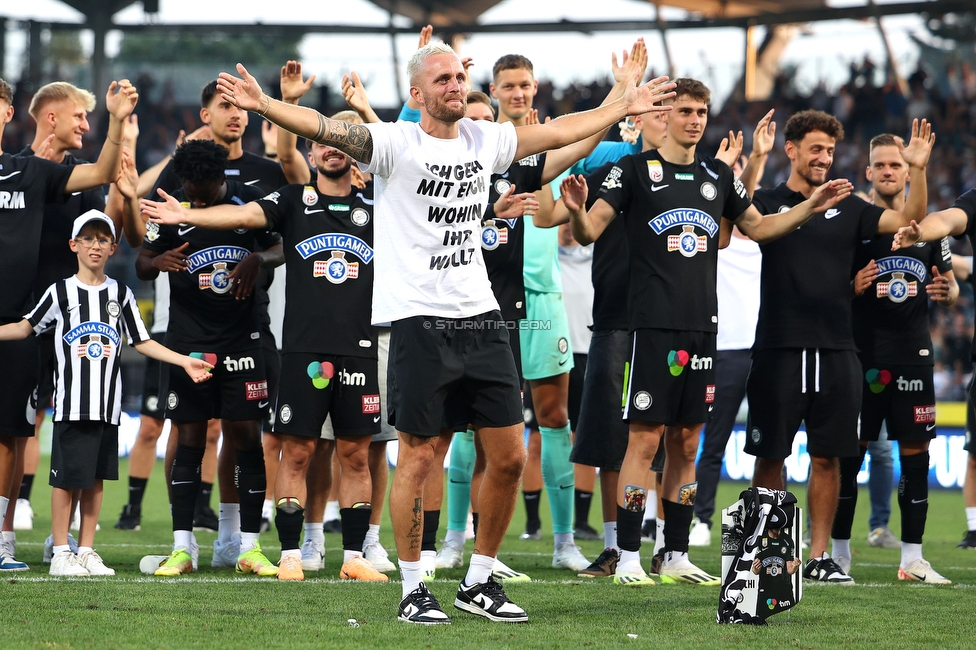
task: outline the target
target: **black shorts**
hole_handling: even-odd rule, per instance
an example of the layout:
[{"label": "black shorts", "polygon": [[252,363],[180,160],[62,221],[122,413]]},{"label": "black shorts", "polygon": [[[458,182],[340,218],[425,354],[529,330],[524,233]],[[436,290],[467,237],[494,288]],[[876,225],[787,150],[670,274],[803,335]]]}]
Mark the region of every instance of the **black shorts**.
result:
[{"label": "black shorts", "polygon": [[712,332],[684,331],[659,329],[638,329],[631,336],[631,355],[624,381],[624,407],[623,416],[625,420],[659,423],[670,425],[681,423],[694,424],[707,422],[708,408],[714,399],[716,342],[716,334]]},{"label": "black shorts", "polygon": [[928,365],[900,365],[883,368],[875,364],[863,363],[862,402],[860,421],[860,441],[875,441],[879,439],[882,422],[887,425],[888,440],[924,441],[936,438],[935,409],[935,397],[933,379],[933,367]]},{"label": "black shorts", "polygon": [[470,424],[476,427],[504,427],[523,423],[523,416],[520,386],[508,332],[497,310],[465,319],[450,319],[418,315],[392,323],[388,373],[389,423],[401,432],[422,436],[436,436],[444,425],[455,431]]},{"label": "black shorts", "polygon": [[[146,362],[144,374],[140,414],[158,420],[163,420],[165,404],[160,400],[163,365],[160,361],[145,356]],[[163,345],[165,337],[165,332],[151,333],[151,339]]]},{"label": "black shorts", "polygon": [[281,357],[273,334],[268,327],[264,326],[261,337],[268,387],[268,391],[271,401],[263,418],[262,431],[272,431],[275,411],[274,402],[277,394],[281,373]]},{"label": "black shorts", "polygon": [[973,432],[976,431],[976,411],[974,411],[974,400],[973,398],[974,386],[976,386],[976,373],[974,373],[970,383],[967,402],[967,416],[965,434],[965,440],[963,450],[976,455],[976,445],[973,444]]},{"label": "black shorts", "polygon": [[0,437],[33,437],[37,407],[36,394],[38,371],[38,344],[35,336],[32,335],[25,339],[16,341],[0,341],[0,359],[3,359],[5,377],[0,392]]},{"label": "black shorts", "polygon": [[[518,379],[519,379],[520,385],[524,380],[522,372],[521,351],[521,340],[519,327],[508,328],[509,342],[513,355]],[[513,321],[517,324],[518,320]]]},{"label": "black shorts", "polygon": [[[168,388],[164,417],[177,422],[196,422],[219,418],[235,421],[262,420],[271,401],[264,365],[263,352],[259,347],[244,351],[216,353],[211,379],[200,384],[194,384],[182,367],[167,364]],[[194,354],[196,351],[180,351],[184,354]]]},{"label": "black shorts", "polygon": [[786,459],[793,451],[793,441],[802,421],[806,424],[807,450],[811,455],[828,458],[856,456],[859,452],[857,428],[861,402],[861,365],[855,352],[851,350],[790,349],[760,349],[754,352],[752,366],[747,382],[747,398],[750,405],[745,448],[747,454],[769,459]]},{"label": "black shorts", "polygon": [[571,462],[611,470],[619,470],[625,456],[629,438],[629,426],[622,418],[622,394],[624,373],[631,349],[630,336],[626,330],[599,330],[593,332],[587,357],[578,422],[575,423],[575,438],[570,458]]},{"label": "black shorts", "polygon": [[373,435],[380,432],[382,414],[380,402],[376,359],[322,355],[307,353],[287,353],[282,356],[281,379],[275,410],[276,416],[273,426],[274,434],[319,438],[327,416],[331,416],[333,430],[340,436],[356,436]]},{"label": "black shorts", "polygon": [[587,361],[587,353],[574,353],[574,367],[569,373],[568,404],[568,416],[571,428],[575,431],[578,422],[581,405],[584,379]]},{"label": "black shorts", "polygon": [[118,454],[119,450],[118,433],[118,426],[100,421],[58,421],[53,423],[53,433],[51,453],[50,486],[64,489],[93,489],[96,479],[111,480],[118,480]]},{"label": "black shorts", "polygon": [[38,408],[45,409],[51,406],[54,393],[55,353],[54,333],[53,328],[37,336],[39,351],[39,369],[37,391],[37,402]]}]

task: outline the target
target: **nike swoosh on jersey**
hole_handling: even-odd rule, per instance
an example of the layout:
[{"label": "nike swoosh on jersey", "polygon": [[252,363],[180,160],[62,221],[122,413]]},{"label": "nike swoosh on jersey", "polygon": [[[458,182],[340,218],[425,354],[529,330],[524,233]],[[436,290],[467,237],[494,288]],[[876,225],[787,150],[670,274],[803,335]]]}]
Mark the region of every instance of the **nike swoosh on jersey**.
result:
[{"label": "nike swoosh on jersey", "polygon": [[21,173],[21,171],[16,171],[4,176],[0,176],[0,181],[3,181],[13,177]]},{"label": "nike swoosh on jersey", "polygon": [[926,431],[930,431],[934,429],[936,425],[934,423],[926,426]]},{"label": "nike swoosh on jersey", "polygon": [[375,423],[379,423],[381,416],[377,416],[373,418],[373,422]]},{"label": "nike swoosh on jersey", "polygon": [[669,184],[661,185],[653,185],[652,183],[651,190],[652,192],[656,192],[666,188],[669,187]]},{"label": "nike swoosh on jersey", "polygon": [[324,209],[320,209],[310,210],[310,209],[306,207],[304,211],[305,214],[308,215],[325,211]]},{"label": "nike swoosh on jersey", "polygon": [[194,229],[195,229],[195,226],[191,226],[186,228],[180,227],[178,230],[178,236],[182,236],[188,233]]},{"label": "nike swoosh on jersey", "polygon": [[269,405],[269,401],[263,401],[258,403],[258,408],[265,408]]},{"label": "nike swoosh on jersey", "polygon": [[824,214],[825,218],[829,220],[839,215],[840,211],[836,209],[828,209]]},{"label": "nike swoosh on jersey", "polygon": [[261,179],[253,179],[255,180],[251,180],[244,183],[244,185],[249,186],[251,186],[261,181],[259,180]]}]

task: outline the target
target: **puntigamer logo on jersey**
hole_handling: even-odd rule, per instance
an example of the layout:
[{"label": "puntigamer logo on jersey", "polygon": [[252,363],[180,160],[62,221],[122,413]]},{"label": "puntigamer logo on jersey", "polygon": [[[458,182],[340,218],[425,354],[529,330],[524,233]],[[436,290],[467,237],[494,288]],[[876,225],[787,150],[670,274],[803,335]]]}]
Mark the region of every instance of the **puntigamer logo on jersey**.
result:
[{"label": "puntigamer logo on jersey", "polygon": [[249,255],[251,251],[245,248],[236,246],[214,246],[193,253],[187,259],[188,271],[194,273],[208,266],[213,266],[213,270],[208,273],[200,273],[198,277],[198,284],[200,289],[212,289],[215,293],[222,294],[229,291],[233,283],[229,265],[236,265]]},{"label": "puntigamer logo on jersey", "polygon": [[352,235],[331,233],[316,235],[296,244],[295,248],[302,258],[306,260],[319,253],[329,253],[330,257],[325,260],[316,260],[313,264],[313,277],[324,277],[334,284],[340,284],[349,279],[357,279],[359,274],[359,262],[346,260],[346,254],[350,253],[356,256],[366,264],[370,263],[374,254],[373,249],[363,240]]},{"label": "puntigamer logo on jersey", "polygon": [[63,340],[70,345],[74,345],[77,341],[76,353],[79,358],[86,357],[93,361],[111,356],[113,346],[117,349],[121,342],[121,337],[117,331],[107,324],[95,321],[87,321],[73,328],[63,335]]},{"label": "puntigamer logo on jersey", "polygon": [[[892,302],[900,303],[911,297],[918,295],[918,283],[924,283],[927,276],[925,264],[918,259],[902,256],[892,256],[876,260],[879,280],[876,285],[876,297],[881,298],[887,296]],[[888,274],[892,277],[886,281],[880,281],[880,277]]]},{"label": "puntigamer logo on jersey", "polygon": [[[661,235],[674,228],[681,228],[680,232],[668,235],[667,248],[669,252],[678,251],[684,256],[689,258],[707,250],[708,238],[716,235],[720,227],[711,216],[699,210],[691,208],[679,208],[665,212],[650,220],[648,224],[657,235]],[[705,231],[708,235],[697,235],[695,227]]]}]

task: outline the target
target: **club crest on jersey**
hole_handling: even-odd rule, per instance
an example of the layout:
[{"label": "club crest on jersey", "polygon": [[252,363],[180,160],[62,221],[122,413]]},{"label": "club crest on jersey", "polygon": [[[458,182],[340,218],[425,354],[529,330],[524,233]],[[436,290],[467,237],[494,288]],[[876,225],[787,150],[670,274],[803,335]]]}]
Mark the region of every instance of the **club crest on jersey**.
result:
[{"label": "club crest on jersey", "polygon": [[79,358],[87,358],[92,361],[97,361],[101,359],[110,357],[112,352],[112,347],[111,343],[103,342],[99,336],[92,336],[87,343],[82,343],[77,346],[76,353]]},{"label": "club crest on jersey", "polygon": [[310,206],[315,205],[318,201],[318,194],[314,187],[306,185],[303,189],[302,200],[305,205]]},{"label": "club crest on jersey", "polygon": [[493,250],[497,249],[499,245],[508,244],[508,228],[497,226],[494,220],[489,220],[484,223],[481,234],[482,248],[486,250]]},{"label": "club crest on jersey", "polygon": [[108,300],[105,305],[105,310],[111,317],[116,318],[120,315],[121,311],[121,306],[117,301],[113,300]]},{"label": "club crest on jersey", "polygon": [[652,182],[657,183],[661,182],[664,177],[663,167],[660,161],[654,160],[649,160],[647,163],[647,168],[649,177]]},{"label": "club crest on jersey", "polygon": [[701,185],[700,190],[701,195],[707,200],[711,201],[715,199],[717,195],[717,191],[715,186],[710,182],[706,181]]},{"label": "club crest on jersey", "polygon": [[324,260],[315,261],[313,265],[313,277],[324,277],[334,284],[340,284],[346,281],[346,279],[354,279],[358,278],[359,270],[359,263],[345,260],[345,251],[332,250],[332,255],[328,260]]},{"label": "club crest on jersey", "polygon": [[503,194],[510,189],[512,183],[508,180],[504,178],[498,178],[494,183],[494,187],[495,191],[499,194]]},{"label": "club crest on jersey", "polygon": [[146,232],[145,239],[150,242],[154,242],[159,236],[159,225],[155,223],[151,222],[146,222]]},{"label": "club crest on jersey", "polygon": [[200,290],[211,289],[218,294],[223,294],[230,290],[233,283],[233,279],[230,275],[226,262],[218,262],[214,264],[214,270],[210,273],[201,273],[198,277]]},{"label": "club crest on jersey", "polygon": [[620,180],[622,173],[622,169],[614,165],[608,173],[602,184],[602,188],[606,190],[610,190],[622,187],[622,184]]},{"label": "club crest on jersey", "polygon": [[355,226],[365,226],[369,221],[370,216],[368,211],[362,208],[356,208],[351,212],[350,219]]},{"label": "club crest on jersey", "polygon": [[881,298],[887,296],[892,302],[900,303],[911,297],[918,295],[918,282],[925,282],[927,275],[925,264],[914,258],[902,256],[893,256],[877,259],[878,273],[879,277],[891,273],[890,281],[879,281],[876,286],[876,297]]}]

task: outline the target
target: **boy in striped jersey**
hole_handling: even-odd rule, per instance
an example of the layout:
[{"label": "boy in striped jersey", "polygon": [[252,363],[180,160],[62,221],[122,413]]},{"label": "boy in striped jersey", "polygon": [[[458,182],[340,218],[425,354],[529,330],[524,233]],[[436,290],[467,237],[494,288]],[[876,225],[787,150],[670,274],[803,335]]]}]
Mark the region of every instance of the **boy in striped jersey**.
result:
[{"label": "boy in striped jersey", "polygon": [[[55,543],[50,575],[67,576],[115,575],[92,548],[103,493],[102,480],[118,480],[118,428],[121,406],[120,346],[123,334],[145,356],[182,366],[196,383],[209,379],[209,363],[176,353],[152,340],[143,322],[131,290],[104,275],[104,265],[116,248],[113,220],[98,210],[91,210],[74,220],[69,246],[78,256],[78,274],[50,285],[33,311],[20,321],[0,327],[0,340],[20,340],[53,326],[55,333],[55,408],[50,481],[52,488],[52,531]],[[82,517],[77,556],[69,550],[67,538],[73,491],[82,489],[81,506]]]}]

